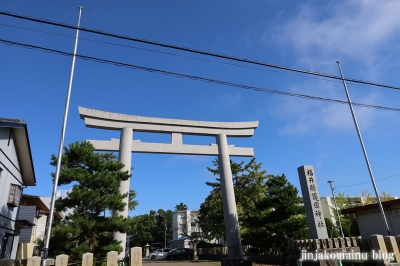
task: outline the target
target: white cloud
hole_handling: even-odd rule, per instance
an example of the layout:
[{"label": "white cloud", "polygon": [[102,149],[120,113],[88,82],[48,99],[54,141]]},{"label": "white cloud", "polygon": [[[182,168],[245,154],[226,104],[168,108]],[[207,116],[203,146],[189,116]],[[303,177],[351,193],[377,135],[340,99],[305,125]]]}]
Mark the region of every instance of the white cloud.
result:
[{"label": "white cloud", "polygon": [[[335,62],[341,59],[345,77],[355,77],[355,73],[362,74],[363,80],[374,80],[384,75],[388,76],[391,64],[398,64],[400,48],[400,15],[400,1],[396,0],[381,1],[367,0],[349,1],[316,2],[312,1],[300,6],[293,16],[284,17],[290,13],[281,13],[278,19],[281,26],[267,29],[262,37],[267,43],[278,42],[285,54],[289,51],[295,55],[292,65],[299,65],[305,69],[313,69],[318,72],[339,74],[338,68]],[[284,101],[277,105],[272,114],[285,122],[280,130],[284,134],[298,134],[302,135],[311,133],[317,129],[324,130],[328,133],[340,131],[354,133],[354,125],[348,105],[306,100],[286,96]],[[340,83],[334,83],[314,81],[307,81],[302,84],[291,85],[285,90],[303,94],[316,95],[327,98],[346,100],[344,89]],[[353,102],[394,107],[398,106],[397,101],[386,91],[358,87],[358,89],[350,89]],[[361,130],[380,125],[384,120],[398,123],[397,112],[383,111],[373,109],[354,107]],[[396,70],[391,76],[392,77],[398,74]]]},{"label": "white cloud", "polygon": [[264,40],[272,39],[279,40],[281,44],[289,45],[299,55],[303,63],[319,68],[330,65],[337,60],[345,58],[360,61],[368,67],[371,75],[374,69],[386,63],[391,57],[399,43],[400,17],[400,1],[396,0],[383,1],[367,0],[351,1],[335,1],[325,5],[309,4],[302,5],[297,15],[292,18],[287,19],[275,30],[275,34],[271,37],[271,29],[267,30],[270,36],[264,35]]},{"label": "white cloud", "polygon": [[[284,125],[279,129],[282,134],[294,135],[319,134],[322,132],[329,133],[341,132],[353,134],[355,129],[350,109],[348,104],[342,104],[310,100],[293,97],[285,97],[285,99],[276,104],[272,109],[271,114],[282,121]],[[361,130],[370,128],[376,126],[381,121],[389,119],[393,121],[393,117],[397,115],[397,112],[383,111],[370,108],[353,107]],[[379,93],[374,93],[364,94],[361,92],[353,92],[352,102],[374,104],[384,101]],[[345,93],[343,88],[339,85],[333,85],[329,86],[325,85],[323,92],[325,98],[345,100],[344,97]],[[322,85],[308,83],[306,84],[293,86],[290,90],[291,92],[312,95],[316,95],[315,91],[317,87]]]}]

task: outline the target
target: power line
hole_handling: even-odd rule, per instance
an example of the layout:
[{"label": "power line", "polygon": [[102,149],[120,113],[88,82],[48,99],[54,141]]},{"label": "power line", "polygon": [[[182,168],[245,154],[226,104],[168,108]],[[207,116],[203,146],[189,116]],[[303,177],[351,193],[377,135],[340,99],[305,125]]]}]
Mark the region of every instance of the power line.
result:
[{"label": "power line", "polygon": [[[371,183],[371,181],[366,181],[368,182],[364,182],[348,185],[338,186],[334,188],[336,188],[347,187],[360,185],[365,184]],[[394,177],[399,176],[400,176],[400,174],[395,174],[397,175],[394,175],[378,179],[375,180],[378,181]]]},{"label": "power line", "polygon": [[[311,76],[305,76],[301,75],[301,74],[268,69],[264,68],[249,66],[238,64],[208,59],[191,56],[155,50],[138,47],[133,46],[114,43],[79,37],[82,40],[99,43],[116,46],[133,49],[156,53],[174,56],[193,59],[203,61],[234,66],[251,69],[281,74],[285,75],[289,75],[308,78],[310,79],[323,80],[329,82],[341,83],[343,81],[329,79],[329,78]],[[37,32],[65,37],[72,38],[76,38],[71,35],[61,34],[53,32],[44,31],[35,29],[0,23],[1,26],[5,26],[15,28]],[[355,86],[359,86],[370,87],[371,85],[364,84],[354,83]],[[380,89],[389,89],[387,88],[377,87]]]},{"label": "power line", "polygon": [[[107,42],[80,37],[80,40],[90,41],[93,42],[105,44],[122,47],[157,53],[186,58],[222,64],[233,66],[258,70],[288,75],[303,77],[304,76],[296,73],[289,73],[281,71],[249,66],[220,61],[196,57],[161,51],[143,48],[127,45],[120,44],[109,42]],[[54,35],[71,38],[76,38],[71,35],[61,34],[53,32],[44,31],[35,29],[0,23],[1,26],[5,26],[20,29]],[[320,77],[309,76],[305,76],[306,78],[317,79],[332,82],[341,83],[341,81]],[[356,82],[355,86],[371,86],[364,84],[357,84]]]},{"label": "power line", "polygon": [[[106,32],[95,29],[80,27],[79,29],[83,31],[101,35],[110,37],[142,43],[183,51],[216,57],[224,59],[233,60],[239,62],[259,65],[289,71],[305,74],[318,76],[327,78],[339,80],[343,80],[341,77],[322,73],[309,71],[298,69],[277,65],[267,63],[263,62],[230,56],[222,54],[215,53],[179,46],[152,41],[145,39],[136,38],[128,36],[115,34],[115,33]],[[78,28],[72,25],[57,22],[44,19],[21,15],[5,11],[0,11],[0,15],[3,15],[26,20],[72,29],[76,30]],[[374,86],[382,87],[391,89],[400,90],[400,87],[365,81],[349,78],[345,78],[346,81],[355,83],[359,83]]]},{"label": "power line", "polygon": [[[127,45],[120,44],[109,42],[107,42],[80,37],[80,40],[90,41],[93,42],[105,44],[122,47],[157,53],[186,58],[222,64],[241,67],[246,68],[277,73],[291,75],[302,76],[297,74],[287,73],[280,71],[266,69],[262,68],[243,65],[226,62],[219,61],[208,59],[190,56],[173,53],[154,50]],[[74,36],[45,31],[29,28],[0,23],[1,26],[5,26],[15,28],[26,30],[59,36],[71,38],[75,38]],[[342,81],[331,80],[326,78],[314,77],[307,77],[308,78],[318,79],[332,82],[336,82],[340,83]]]},{"label": "power line", "polygon": [[[99,58],[76,54],[76,57],[86,60],[94,61],[95,62],[114,65],[119,66],[156,73],[194,80],[218,84],[228,86],[263,92],[264,92],[309,99],[343,104],[348,104],[347,101],[340,100],[320,97],[302,94],[287,92],[263,88],[241,84],[224,81],[196,76],[179,73],[135,65]],[[2,39],[0,39],[0,42],[8,45],[12,45],[22,47],[29,49],[33,49],[43,51],[49,53],[53,53],[62,55],[67,56],[72,56],[71,53],[61,51],[33,45],[20,43]],[[400,111],[400,108],[395,108],[380,106],[358,103],[351,103],[356,106],[379,109],[394,111]]]}]

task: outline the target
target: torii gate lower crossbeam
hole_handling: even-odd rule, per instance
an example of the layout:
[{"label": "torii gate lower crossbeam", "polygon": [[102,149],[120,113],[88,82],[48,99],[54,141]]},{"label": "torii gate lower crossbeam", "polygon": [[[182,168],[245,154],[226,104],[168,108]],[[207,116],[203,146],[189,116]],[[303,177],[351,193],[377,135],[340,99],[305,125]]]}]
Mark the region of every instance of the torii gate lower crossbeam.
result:
[{"label": "torii gate lower crossbeam", "polygon": [[[239,226],[230,163],[230,156],[235,156],[250,157],[254,156],[254,152],[252,148],[246,148],[231,146],[227,144],[227,136],[244,137],[249,137],[253,135],[255,129],[258,125],[258,121],[248,122],[211,122],[144,117],[112,113],[79,107],[81,118],[85,120],[86,126],[96,128],[112,130],[121,130],[120,140],[113,139],[109,141],[89,140],[94,146],[96,150],[103,151],[119,151],[119,161],[125,165],[122,171],[130,171],[131,167],[131,152],[178,154],[209,155],[218,155],[225,225],[226,237],[228,248],[228,257],[243,257]],[[171,133],[171,143],[167,144],[153,143],[143,143],[133,139],[133,131],[142,132],[156,132]],[[182,134],[203,135],[216,136],[216,143],[209,146],[195,145],[185,145],[182,141]],[[114,232],[114,238],[122,242],[123,252],[120,253],[120,258],[124,257],[126,241],[126,233]],[[128,180],[121,183],[120,188],[120,193],[129,193],[130,181]],[[126,209],[118,214],[128,217],[128,203],[129,199],[125,197]]]}]

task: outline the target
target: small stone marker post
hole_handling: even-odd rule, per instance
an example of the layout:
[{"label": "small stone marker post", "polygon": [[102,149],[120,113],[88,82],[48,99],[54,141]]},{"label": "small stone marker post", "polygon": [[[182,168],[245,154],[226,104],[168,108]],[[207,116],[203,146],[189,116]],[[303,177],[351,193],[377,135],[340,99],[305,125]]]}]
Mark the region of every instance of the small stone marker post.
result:
[{"label": "small stone marker post", "polygon": [[145,257],[148,257],[149,255],[149,249],[150,245],[147,243],[145,247]]},{"label": "small stone marker post", "polygon": [[54,266],[55,264],[55,259],[51,258],[48,258],[44,260],[44,266]]},{"label": "small stone marker post", "polygon": [[93,253],[85,253],[84,255],[83,253],[82,260],[82,266],[93,266]]},{"label": "small stone marker post", "polygon": [[142,266],[142,248],[140,247],[132,247],[130,253],[130,266]]},{"label": "small stone marker post", "polygon": [[107,266],[118,266],[118,252],[116,251],[111,251],[107,253]]},{"label": "small stone marker post", "polygon": [[387,249],[389,253],[393,253],[394,254],[394,258],[398,264],[400,261],[400,254],[398,246],[396,242],[396,240],[394,236],[384,236],[384,241],[386,245]]},{"label": "small stone marker post", "polygon": [[306,216],[311,239],[324,239],[329,238],[326,227],[324,217],[317,186],[316,178],[313,167],[309,165],[305,165],[298,168],[299,179],[300,181],[304,204],[306,212]]},{"label": "small stone marker post", "polygon": [[57,257],[56,255],[55,266],[68,266],[68,255],[58,255]]},{"label": "small stone marker post", "polygon": [[197,260],[199,259],[197,251],[197,246],[199,242],[197,239],[193,241],[192,240],[194,253],[193,256],[193,260]]},{"label": "small stone marker post", "polygon": [[[377,265],[389,265],[390,261],[388,255],[387,257],[388,251],[383,237],[384,236],[375,234],[376,235],[371,235],[371,238],[370,238],[372,246],[373,258],[373,259],[377,260]],[[375,257],[374,259],[374,255],[378,257]]]},{"label": "small stone marker post", "polygon": [[33,256],[35,257],[28,258],[27,261],[27,266],[40,266],[41,264],[41,257],[37,256]]}]

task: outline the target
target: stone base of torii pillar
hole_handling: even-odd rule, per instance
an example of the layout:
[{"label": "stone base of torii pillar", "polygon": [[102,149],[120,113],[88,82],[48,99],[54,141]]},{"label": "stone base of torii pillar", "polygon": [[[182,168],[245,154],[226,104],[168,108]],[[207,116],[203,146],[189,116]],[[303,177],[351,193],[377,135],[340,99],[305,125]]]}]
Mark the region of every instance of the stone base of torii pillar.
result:
[{"label": "stone base of torii pillar", "polygon": [[[230,163],[230,156],[253,157],[255,152],[250,148],[236,147],[227,143],[227,137],[251,137],[258,126],[258,121],[244,122],[216,122],[170,119],[137,116],[113,113],[79,107],[79,112],[87,127],[112,130],[121,130],[120,140],[113,139],[109,141],[88,140],[94,145],[96,151],[119,151],[119,159],[125,166],[121,171],[131,171],[131,152],[148,153],[204,155],[218,156],[226,236],[228,247],[228,258],[224,258],[221,262],[222,266],[240,265],[244,266],[251,265],[251,259],[243,256],[239,224],[236,206]],[[133,139],[133,131],[143,132],[171,133],[171,143],[145,143]],[[199,145],[185,145],[182,141],[182,134],[209,136],[215,136],[217,143],[209,146]],[[124,251],[118,254],[121,259],[125,257],[126,233],[114,232],[114,239],[120,241]],[[120,190],[122,194],[129,193],[130,181],[128,180],[121,183]],[[126,204],[124,211],[117,213],[128,218],[128,196],[123,200]]]},{"label": "stone base of torii pillar", "polygon": [[252,261],[251,257],[245,256],[243,257],[229,257],[221,259],[221,266],[252,266]]}]

